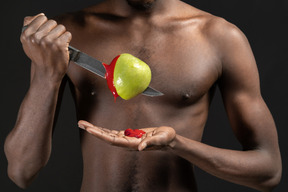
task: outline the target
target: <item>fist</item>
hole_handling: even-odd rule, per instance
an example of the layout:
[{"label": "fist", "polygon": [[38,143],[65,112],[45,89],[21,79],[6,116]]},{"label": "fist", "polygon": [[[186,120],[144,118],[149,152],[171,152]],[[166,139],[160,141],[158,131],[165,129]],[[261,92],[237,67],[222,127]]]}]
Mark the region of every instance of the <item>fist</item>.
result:
[{"label": "fist", "polygon": [[68,67],[69,59],[69,55],[68,46],[72,38],[71,32],[66,31],[66,28],[62,25],[57,24],[56,20],[48,20],[46,16],[42,13],[35,16],[29,16],[24,18],[24,24],[27,28],[22,32],[20,39],[25,53],[31,60],[33,66],[35,70],[34,71],[39,77],[57,81],[61,80],[66,73]]}]

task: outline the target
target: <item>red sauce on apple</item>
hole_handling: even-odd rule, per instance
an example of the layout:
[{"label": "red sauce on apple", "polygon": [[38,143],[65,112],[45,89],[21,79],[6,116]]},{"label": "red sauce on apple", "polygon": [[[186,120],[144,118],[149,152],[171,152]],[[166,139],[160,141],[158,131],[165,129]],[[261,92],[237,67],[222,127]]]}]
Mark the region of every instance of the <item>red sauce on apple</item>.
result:
[{"label": "red sauce on apple", "polygon": [[114,81],[113,83],[114,77],[114,72],[115,66],[117,61],[120,56],[121,55],[119,55],[115,57],[110,64],[110,65],[103,63],[104,66],[106,70],[105,78],[106,78],[108,85],[108,86],[114,97],[114,98],[116,102],[116,98],[119,96],[114,85]]}]

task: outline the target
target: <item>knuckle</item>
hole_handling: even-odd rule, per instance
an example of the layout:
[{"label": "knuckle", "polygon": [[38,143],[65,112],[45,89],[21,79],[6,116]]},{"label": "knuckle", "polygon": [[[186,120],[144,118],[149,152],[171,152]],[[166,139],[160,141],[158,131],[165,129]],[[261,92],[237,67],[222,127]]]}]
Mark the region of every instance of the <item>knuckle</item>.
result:
[{"label": "knuckle", "polygon": [[55,40],[55,45],[57,45],[57,46],[62,48],[65,47],[66,47],[67,43],[67,41],[66,40],[62,38],[59,38]]},{"label": "knuckle", "polygon": [[42,47],[46,47],[51,46],[52,42],[52,40],[47,36],[43,37],[39,42],[39,43]]},{"label": "knuckle", "polygon": [[64,43],[70,42],[72,38],[72,34],[68,31],[66,31],[63,35],[64,39],[65,37],[66,42]]},{"label": "knuckle", "polygon": [[22,33],[20,37],[20,41],[23,43],[27,40],[27,36]]},{"label": "knuckle", "polygon": [[37,15],[35,16],[28,16],[24,17],[24,22],[23,20],[24,25],[27,25],[31,23],[32,21],[37,20],[47,20],[47,17],[44,15]]},{"label": "knuckle", "polygon": [[38,15],[39,19],[46,21],[49,19],[44,15],[40,15],[39,17]]},{"label": "knuckle", "polygon": [[50,25],[56,26],[57,24],[58,23],[54,20],[51,19],[47,21]]},{"label": "knuckle", "polygon": [[63,44],[62,41],[61,41],[57,39],[54,43],[54,45],[53,43],[54,47],[53,45],[54,49],[58,49],[62,47]]},{"label": "knuckle", "polygon": [[28,33],[25,29],[24,33],[23,31],[20,37],[20,41],[23,43],[27,42],[27,43],[35,41],[34,40],[34,39],[33,35],[29,34]]},{"label": "knuckle", "polygon": [[66,27],[64,25],[60,24],[57,26],[57,27],[62,30],[65,31],[66,31]]},{"label": "knuckle", "polygon": [[68,38],[72,38],[72,36],[71,32],[67,31],[66,30],[65,34]]},{"label": "knuckle", "polygon": [[59,51],[63,52],[66,51],[66,46],[67,44],[61,40],[57,39],[53,44],[53,49]]},{"label": "knuckle", "polygon": [[33,34],[32,37],[34,40],[34,42],[39,43],[41,41],[42,35],[40,32],[37,32]]},{"label": "knuckle", "polygon": [[47,45],[47,41],[43,40],[45,39],[40,39],[42,40],[39,42],[39,45],[42,47],[46,47]]},{"label": "knuckle", "polygon": [[27,30],[24,30],[21,35],[21,37],[26,38],[30,35],[28,33]]}]

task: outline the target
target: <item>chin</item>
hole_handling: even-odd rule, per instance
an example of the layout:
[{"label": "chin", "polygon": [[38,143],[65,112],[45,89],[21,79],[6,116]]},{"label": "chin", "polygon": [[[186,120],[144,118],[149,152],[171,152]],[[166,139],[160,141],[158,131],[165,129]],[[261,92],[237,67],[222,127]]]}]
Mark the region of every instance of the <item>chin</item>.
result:
[{"label": "chin", "polygon": [[131,6],[138,9],[145,10],[151,8],[152,6],[157,0],[126,0],[130,6]]}]

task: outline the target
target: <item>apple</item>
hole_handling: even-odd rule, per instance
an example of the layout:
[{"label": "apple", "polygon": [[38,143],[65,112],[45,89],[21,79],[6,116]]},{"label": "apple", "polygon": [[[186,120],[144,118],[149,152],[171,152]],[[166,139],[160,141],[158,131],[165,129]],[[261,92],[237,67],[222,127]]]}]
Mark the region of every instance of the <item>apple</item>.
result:
[{"label": "apple", "polygon": [[116,99],[119,95],[123,100],[128,100],[136,96],[144,91],[149,85],[151,81],[151,71],[149,66],[144,62],[138,58],[132,55],[127,53],[123,53],[115,57],[110,64],[111,65],[104,64],[106,71],[105,77],[107,81],[110,90]]}]

